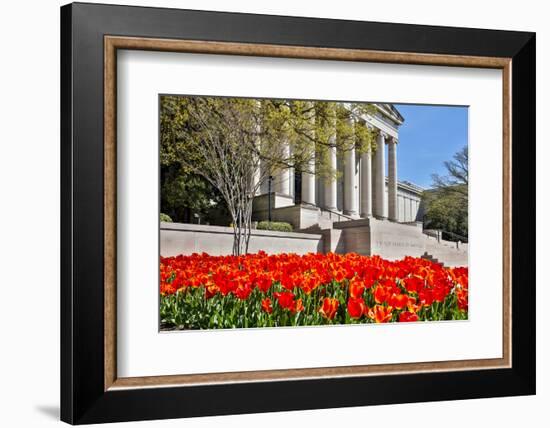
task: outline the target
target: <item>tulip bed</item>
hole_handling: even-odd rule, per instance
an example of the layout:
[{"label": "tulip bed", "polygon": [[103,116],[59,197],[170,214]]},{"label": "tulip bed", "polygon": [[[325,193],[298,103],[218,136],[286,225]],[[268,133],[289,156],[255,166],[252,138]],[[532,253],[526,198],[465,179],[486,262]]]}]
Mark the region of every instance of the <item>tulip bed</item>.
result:
[{"label": "tulip bed", "polygon": [[389,261],[376,256],[363,256],[355,254],[284,254],[270,255],[260,252],[241,256],[212,256],[204,254],[160,258],[160,307],[161,329],[206,329],[320,325],[335,324],[400,322],[468,319],[468,267],[447,268],[420,258],[407,257],[399,261]]}]

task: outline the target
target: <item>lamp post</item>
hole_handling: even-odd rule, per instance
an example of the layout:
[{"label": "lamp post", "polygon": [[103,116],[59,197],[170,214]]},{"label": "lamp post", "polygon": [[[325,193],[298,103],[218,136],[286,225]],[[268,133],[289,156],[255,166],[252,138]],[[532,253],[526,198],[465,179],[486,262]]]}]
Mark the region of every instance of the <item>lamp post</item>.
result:
[{"label": "lamp post", "polygon": [[272,223],[272,205],[271,201],[272,185],[273,176],[271,174],[268,179],[268,222]]}]

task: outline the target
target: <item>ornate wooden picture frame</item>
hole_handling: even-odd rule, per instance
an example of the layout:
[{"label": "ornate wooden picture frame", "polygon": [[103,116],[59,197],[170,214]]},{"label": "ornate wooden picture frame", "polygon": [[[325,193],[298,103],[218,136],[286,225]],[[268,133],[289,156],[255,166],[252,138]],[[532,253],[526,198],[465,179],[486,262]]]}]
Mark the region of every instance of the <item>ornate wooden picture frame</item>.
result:
[{"label": "ornate wooden picture frame", "polygon": [[[255,15],[71,3],[61,8],[61,165],[62,189],[61,398],[62,420],[74,424],[335,407],[531,394],[535,393],[535,209],[535,35],[531,33]],[[503,213],[502,358],[470,360],[315,368],[140,377],[117,377],[116,232],[117,200],[116,139],[117,49],[268,57],[487,68],[502,70]]]}]

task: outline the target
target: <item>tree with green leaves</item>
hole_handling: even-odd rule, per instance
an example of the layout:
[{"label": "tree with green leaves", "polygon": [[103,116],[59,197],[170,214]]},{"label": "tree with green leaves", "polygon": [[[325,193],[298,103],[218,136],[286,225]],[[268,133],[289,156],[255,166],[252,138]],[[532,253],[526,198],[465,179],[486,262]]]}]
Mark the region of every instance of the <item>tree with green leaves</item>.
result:
[{"label": "tree with green leaves", "polygon": [[224,207],[224,203],[218,191],[214,188],[201,176],[194,173],[177,162],[171,164],[161,166],[161,212],[168,214],[174,221],[187,222],[191,222],[192,215],[199,216],[201,220],[207,222],[212,221],[212,213],[215,211],[223,211]]},{"label": "tree with green leaves", "polygon": [[292,167],[298,173],[334,179],[339,175],[329,161],[329,151],[336,148],[339,156],[353,148],[359,152],[375,149],[375,133],[364,124],[364,115],[373,113],[373,106],[366,104],[279,100],[188,96],[162,96],[161,101],[161,164],[178,164],[206,180],[221,196],[231,217],[234,234],[233,254],[242,254],[247,252],[250,237],[253,199],[263,182],[283,169]]},{"label": "tree with green leaves", "polygon": [[425,224],[434,229],[441,229],[451,233],[450,240],[458,240],[462,237],[468,238],[468,147],[465,146],[453,156],[452,160],[443,162],[448,174],[442,176],[437,174],[432,175],[433,185],[433,189],[429,191],[424,192],[425,216]]}]

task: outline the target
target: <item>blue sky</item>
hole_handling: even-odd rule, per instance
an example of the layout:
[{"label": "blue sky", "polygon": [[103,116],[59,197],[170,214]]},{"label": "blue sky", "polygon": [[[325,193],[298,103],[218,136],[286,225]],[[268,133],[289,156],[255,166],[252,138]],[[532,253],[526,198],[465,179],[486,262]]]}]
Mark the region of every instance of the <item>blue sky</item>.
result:
[{"label": "blue sky", "polygon": [[431,187],[431,177],[432,173],[447,174],[443,162],[452,159],[454,154],[467,144],[468,132],[468,107],[393,104],[405,119],[399,130],[399,142],[397,151],[398,165],[398,180],[406,180],[426,188]]}]

